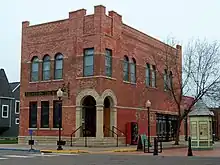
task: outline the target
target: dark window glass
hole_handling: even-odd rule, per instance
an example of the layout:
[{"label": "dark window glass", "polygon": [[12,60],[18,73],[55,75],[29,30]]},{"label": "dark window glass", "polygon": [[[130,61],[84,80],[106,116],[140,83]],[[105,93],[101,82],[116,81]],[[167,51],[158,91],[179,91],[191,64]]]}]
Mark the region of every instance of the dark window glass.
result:
[{"label": "dark window glass", "polygon": [[34,59],[32,61],[31,76],[31,81],[36,82],[34,81],[38,81],[39,77],[38,79],[39,73],[38,75],[39,69],[39,62],[37,57],[34,57]]},{"label": "dark window glass", "polygon": [[15,106],[15,113],[18,114],[19,114],[20,110],[20,102],[18,101],[16,101]]},{"label": "dark window glass", "polygon": [[108,49],[106,49],[105,60],[105,72],[106,76],[111,77],[112,77],[112,51]]},{"label": "dark window glass", "polygon": [[150,65],[148,63],[146,66],[146,86],[150,86]]},{"label": "dark window glass", "polygon": [[62,126],[62,101],[54,100],[53,103],[53,127],[55,128],[59,128],[59,120],[61,120],[61,128]]},{"label": "dark window glass", "polygon": [[49,128],[49,101],[42,101],[41,104],[41,128]]},{"label": "dark window glass", "polygon": [[152,87],[156,87],[156,68],[153,64],[152,69]]},{"label": "dark window glass", "polygon": [[55,58],[55,68],[54,75],[54,79],[62,79],[63,77],[63,55],[61,54],[57,54]]},{"label": "dark window glass", "polygon": [[124,57],[123,66],[123,80],[125,81],[129,81],[129,60],[127,56]]},{"label": "dark window glass", "polygon": [[49,80],[50,78],[50,58],[48,55],[44,57],[43,62],[43,70],[42,77],[43,75],[43,80]]},{"label": "dark window glass", "polygon": [[165,68],[164,73],[164,89],[167,90],[168,88],[168,81],[167,70]]},{"label": "dark window glass", "polygon": [[94,72],[93,74],[94,70],[94,49],[92,48],[88,49],[85,49],[84,52],[84,76],[93,76]]},{"label": "dark window glass", "polygon": [[132,59],[132,62],[130,64],[130,75],[131,81],[132,83],[136,83],[136,64],[135,59]]},{"label": "dark window glass", "polygon": [[37,102],[30,102],[29,105],[29,128],[37,128]]}]

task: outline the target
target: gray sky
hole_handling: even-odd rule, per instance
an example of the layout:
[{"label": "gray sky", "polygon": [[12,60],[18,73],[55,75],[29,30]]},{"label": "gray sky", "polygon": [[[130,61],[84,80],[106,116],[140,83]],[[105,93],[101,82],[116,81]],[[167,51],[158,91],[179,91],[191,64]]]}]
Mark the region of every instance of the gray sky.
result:
[{"label": "gray sky", "polygon": [[173,36],[184,44],[192,37],[196,37],[206,38],[211,40],[215,39],[220,40],[220,33],[219,31],[220,27],[219,18],[220,12],[219,8],[220,4],[219,0],[200,1],[198,0],[133,0],[111,0],[107,1],[101,0],[47,0],[39,0],[35,1],[25,0],[7,0],[1,1],[0,8],[0,18],[1,22],[0,31],[0,45],[1,53],[0,68],[4,68],[10,82],[15,81],[20,81],[20,66],[21,44],[21,22],[26,20],[30,21],[31,25],[68,18],[68,12],[83,8],[87,9],[87,14],[92,14],[95,5],[102,5],[106,6],[107,11],[114,10],[123,16],[123,22],[156,38],[164,40],[169,36]]}]

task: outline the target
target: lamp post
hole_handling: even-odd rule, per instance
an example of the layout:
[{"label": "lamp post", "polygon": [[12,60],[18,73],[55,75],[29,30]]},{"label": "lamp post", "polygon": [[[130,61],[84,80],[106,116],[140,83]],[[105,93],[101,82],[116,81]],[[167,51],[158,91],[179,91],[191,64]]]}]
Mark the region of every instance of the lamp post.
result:
[{"label": "lamp post", "polygon": [[58,108],[59,112],[58,110],[59,114],[58,112],[59,118],[59,137],[58,146],[57,150],[63,150],[61,143],[61,108],[63,107],[60,106],[61,104],[61,100],[63,96],[63,92],[60,87],[57,92],[57,96],[59,100],[59,104],[60,104],[59,107]]},{"label": "lamp post", "polygon": [[146,106],[148,110],[148,154],[150,151],[150,145],[149,147],[150,143],[150,112],[151,102],[148,100],[147,99]]}]

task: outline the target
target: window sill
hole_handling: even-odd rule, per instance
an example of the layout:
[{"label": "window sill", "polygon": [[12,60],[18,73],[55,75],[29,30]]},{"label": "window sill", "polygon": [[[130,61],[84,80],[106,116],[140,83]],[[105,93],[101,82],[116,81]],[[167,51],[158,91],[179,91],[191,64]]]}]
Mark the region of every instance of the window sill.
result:
[{"label": "window sill", "polygon": [[138,84],[136,83],[135,83],[128,81],[124,81],[123,79],[123,83],[134,85]]},{"label": "window sill", "polygon": [[50,128],[39,128],[39,130],[50,130]]},{"label": "window sill", "polygon": [[117,81],[116,80],[116,78],[105,76],[103,76],[99,75],[101,76],[90,76],[80,77],[76,77],[77,80],[83,79],[87,79],[98,78],[103,78],[113,80]]},{"label": "window sill", "polygon": [[39,128],[28,128],[28,130],[37,130]]},{"label": "window sill", "polygon": [[65,80],[63,79],[53,79],[52,81],[56,82],[63,81]]},{"label": "window sill", "polygon": [[28,82],[31,84],[42,83],[44,83],[57,82],[64,81],[64,79],[52,79],[50,80],[45,80],[32,82]]},{"label": "window sill", "polygon": [[[59,130],[59,128],[51,128],[51,130]],[[63,130],[63,128],[60,129]]]},{"label": "window sill", "polygon": [[153,89],[158,89],[158,87],[146,86],[146,88]]}]

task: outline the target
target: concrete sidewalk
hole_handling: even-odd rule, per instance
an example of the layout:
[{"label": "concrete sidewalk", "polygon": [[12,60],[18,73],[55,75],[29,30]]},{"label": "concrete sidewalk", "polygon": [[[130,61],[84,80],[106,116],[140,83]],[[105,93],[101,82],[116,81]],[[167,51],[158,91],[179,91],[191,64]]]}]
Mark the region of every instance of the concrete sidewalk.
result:
[{"label": "concrete sidewalk", "polygon": [[[34,150],[32,151],[36,152],[55,153],[68,153],[72,154],[77,153],[104,153],[123,152],[136,152],[136,150],[137,146],[129,146],[111,147],[76,147],[64,146],[62,151],[57,151],[57,146],[55,145],[34,145],[33,148]],[[30,150],[30,146],[29,145],[11,144],[0,144],[0,150],[5,150],[24,151],[28,151]],[[164,142],[163,145],[163,149],[181,148],[185,148],[187,147],[187,143],[185,142],[181,142],[179,146],[174,145],[173,146],[174,142]]]},{"label": "concrete sidewalk", "polygon": [[[33,152],[37,152],[54,153],[67,153],[71,154],[80,153],[105,153],[124,152],[136,152],[136,150],[137,146],[132,146],[108,147],[76,147],[64,146],[62,151],[57,151],[57,146],[55,145],[34,145],[33,148],[34,149]],[[30,150],[30,146],[29,145],[11,144],[0,144],[0,150],[5,150],[24,151],[28,151]],[[170,150],[174,149],[187,148],[187,142],[183,141],[184,142],[180,142],[180,145],[174,145],[173,146],[174,142],[163,142],[163,150]],[[220,142],[215,142],[215,148],[220,148]]]}]

